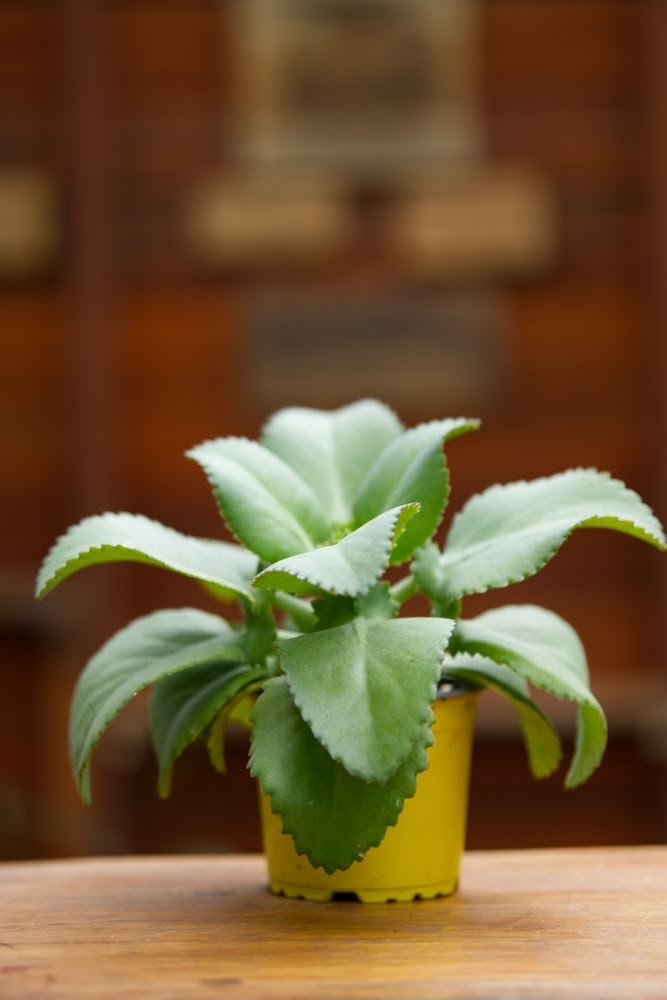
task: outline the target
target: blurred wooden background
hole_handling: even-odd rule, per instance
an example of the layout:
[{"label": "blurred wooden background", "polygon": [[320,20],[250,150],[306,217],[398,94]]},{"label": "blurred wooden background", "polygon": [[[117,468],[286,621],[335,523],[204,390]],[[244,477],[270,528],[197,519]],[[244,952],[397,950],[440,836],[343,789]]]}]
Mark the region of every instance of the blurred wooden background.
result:
[{"label": "blurred wooden background", "polygon": [[[5,0],[0,7],[0,217],[4,182],[12,216],[16,177],[36,186],[14,225],[19,241],[0,254],[1,432],[3,436],[0,603],[0,857],[33,857],[87,852],[258,849],[253,788],[243,769],[243,737],[232,739],[229,776],[217,778],[195,748],[177,765],[172,800],[160,803],[142,703],[123,713],[100,746],[94,773],[95,806],[85,811],[76,798],[66,758],[67,703],[80,665],[100,641],[131,617],[160,606],[208,605],[196,587],[147,568],[117,566],[73,579],[42,606],[32,600],[34,574],[51,542],[72,520],[107,509],[137,510],[193,534],[216,535],[221,529],[206,483],[182,452],[208,436],[255,433],[274,407],[295,402],[343,403],[361,391],[394,400],[406,423],[461,411],[484,419],[482,431],[449,447],[454,507],[491,481],[527,478],[579,464],[607,469],[640,491],[664,520],[667,516],[665,370],[667,298],[667,5],[657,0],[479,0],[479,83],[484,167],[527,169],[543,180],[553,197],[553,255],[523,273],[442,274],[423,282],[392,236],[396,194],[383,183],[342,181],[333,187],[345,236],[334,251],[281,269],[271,259],[251,268],[202,266],[187,234],[193,200],[210,179],[235,173],[227,123],[233,108],[234,37],[231,0]],[[626,538],[580,532],[539,579],[515,587],[510,599],[542,602],[571,620],[586,642],[596,689],[609,714],[612,738],[606,762],[586,788],[565,794],[558,779],[538,784],[529,777],[513,719],[487,695],[479,723],[469,822],[470,847],[657,842],[667,833],[667,662],[664,636],[665,570],[658,555]],[[341,328],[340,352],[330,318],[334,306],[355,331],[369,309],[382,318],[405,308],[413,326],[386,345],[396,363],[383,367],[383,330],[357,342],[364,365],[349,354],[356,341]],[[293,366],[275,346],[295,322],[299,329]],[[445,319],[467,302],[451,333]],[[301,399],[294,399],[294,370],[304,382]],[[434,358],[442,370],[442,394],[434,380]]]}]

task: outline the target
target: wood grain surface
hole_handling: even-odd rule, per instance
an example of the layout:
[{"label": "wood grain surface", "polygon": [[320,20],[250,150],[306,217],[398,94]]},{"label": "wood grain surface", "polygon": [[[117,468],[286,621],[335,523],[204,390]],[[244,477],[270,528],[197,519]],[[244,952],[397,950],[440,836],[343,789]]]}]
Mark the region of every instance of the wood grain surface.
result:
[{"label": "wood grain surface", "polygon": [[480,1000],[595,998],[602,1000],[663,1000],[667,995],[667,847],[471,852],[465,859],[461,890],[451,898],[406,904],[309,903],[272,897],[267,890],[264,862],[260,855],[106,858],[10,864],[0,865],[0,996],[4,998],[255,998],[476,998]]}]

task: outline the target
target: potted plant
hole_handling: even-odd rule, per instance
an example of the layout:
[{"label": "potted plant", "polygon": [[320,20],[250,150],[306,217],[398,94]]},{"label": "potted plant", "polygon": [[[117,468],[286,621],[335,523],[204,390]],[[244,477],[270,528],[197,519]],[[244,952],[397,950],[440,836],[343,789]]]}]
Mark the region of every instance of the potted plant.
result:
[{"label": "potted plant", "polygon": [[[552,774],[562,758],[559,736],[543,710],[531,698],[530,685],[577,705],[576,744],[564,784],[570,788],[585,781],[601,761],[606,741],[605,714],[590,689],[584,648],[571,625],[540,606],[510,604],[469,618],[462,615],[463,598],[523,580],[541,570],[576,527],[611,528],[665,549],[663,527],[640,497],[607,474],[582,467],[533,481],[496,485],[470,499],[453,520],[443,547],[434,540],[450,495],[444,443],[479,426],[473,418],[440,419],[406,429],[389,407],[371,399],[330,411],[288,407],[270,418],[257,442],[231,436],[205,442],[187,453],[206,473],[223,519],[238,543],[187,536],[137,514],[108,513],[83,519],[57,541],[40,568],[37,590],[40,597],[80,568],[122,560],[150,563],[195,579],[219,599],[240,605],[241,621],[194,609],[160,610],[132,622],[105,643],[87,664],[78,681],[71,705],[70,748],[72,764],[83,800],[90,801],[90,754],[115,716],[138,692],[151,685],[150,721],[159,767],[159,793],[169,794],[174,761],[193,740],[204,739],[213,765],[223,771],[223,736],[229,719],[247,719],[251,728],[250,770],[261,786],[271,884],[276,891],[327,899],[337,890],[354,892],[364,899],[410,898],[454,891],[463,839],[470,736],[477,692],[489,687],[509,699],[518,711],[530,767],[537,778]],[[400,835],[433,832],[436,844],[405,847]],[[413,616],[401,609],[417,593],[427,599],[428,613]],[[453,794],[454,802],[433,805],[429,796],[439,789]],[[432,856],[435,873],[425,870]]]}]

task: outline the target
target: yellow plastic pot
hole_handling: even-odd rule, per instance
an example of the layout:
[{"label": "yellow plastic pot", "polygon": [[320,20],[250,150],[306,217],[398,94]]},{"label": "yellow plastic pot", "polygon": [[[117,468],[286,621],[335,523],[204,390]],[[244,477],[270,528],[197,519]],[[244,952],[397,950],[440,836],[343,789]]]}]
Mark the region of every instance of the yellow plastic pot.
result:
[{"label": "yellow plastic pot", "polygon": [[274,893],[316,901],[327,901],[339,894],[354,895],[363,902],[407,901],[416,898],[426,899],[453,893],[457,887],[465,836],[471,754],[478,691],[444,690],[435,704],[434,742],[428,753],[428,768],[418,776],[415,796],[406,801],[396,826],[389,828],[381,844],[347,869],[330,874],[311,865],[305,856],[297,854],[292,838],[282,832],[281,819],[271,811],[270,799],[261,793],[261,813],[264,847],[268,865],[270,887]]}]

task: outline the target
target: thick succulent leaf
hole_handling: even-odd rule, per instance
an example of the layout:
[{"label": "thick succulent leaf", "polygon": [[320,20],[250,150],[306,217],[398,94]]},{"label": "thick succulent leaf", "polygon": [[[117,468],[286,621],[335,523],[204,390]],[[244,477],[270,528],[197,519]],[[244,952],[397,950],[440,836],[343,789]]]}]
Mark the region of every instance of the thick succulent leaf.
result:
[{"label": "thick succulent leaf", "polygon": [[600,763],[606,746],[606,721],[601,707],[589,689],[585,651],[575,630],[559,616],[545,609],[530,605],[504,607],[486,612],[473,619],[459,620],[451,644],[451,652],[479,653],[507,666],[529,682],[557,697],[570,700],[580,706],[575,751],[565,782],[567,787],[573,787],[585,781]]},{"label": "thick succulent leaf", "polygon": [[430,715],[445,650],[454,625],[453,621],[441,618],[409,618],[399,619],[370,618],[355,620],[337,627],[281,641],[278,645],[280,660],[299,712],[328,753],[351,773],[367,781],[385,783],[408,755]]},{"label": "thick succulent leaf", "polygon": [[403,561],[432,536],[439,523],[445,508],[449,492],[449,476],[442,448],[446,440],[478,427],[478,421],[461,418],[456,418],[422,424],[405,432],[387,446],[372,467],[362,485],[354,503],[354,523],[363,523],[382,511],[400,504],[417,501],[421,504],[420,513],[415,517],[398,542],[392,555],[392,564]]},{"label": "thick succulent leaf", "polygon": [[70,720],[70,755],[73,769],[84,801],[90,802],[90,759],[93,749],[111,722],[136,694],[163,677],[207,663],[240,658],[243,654],[238,644],[237,633],[219,617],[194,609],[161,610],[136,620],[111,637],[89,661],[78,679],[72,702]]},{"label": "thick succulent leaf", "polygon": [[521,581],[539,571],[554,555],[570,534],[578,527],[607,528],[633,535],[661,549],[665,549],[665,536],[662,527],[647,505],[621,482],[593,469],[575,469],[551,477],[493,487],[470,499],[454,520],[442,554],[436,560],[430,547],[419,554],[415,572],[423,588],[436,600],[448,600]]},{"label": "thick succulent leaf", "polygon": [[188,452],[188,456],[197,462],[207,475],[223,517],[231,531],[241,542],[267,562],[272,562],[293,554],[311,549],[329,537],[329,524],[323,508],[312,489],[281,459],[256,442],[238,438],[224,438],[203,443]]},{"label": "thick succulent leaf", "polygon": [[282,816],[284,831],[293,837],[297,851],[306,855],[314,866],[321,866],[328,872],[347,867],[381,842],[388,827],[395,824],[402,810],[405,799],[414,795],[417,775],[427,767],[426,749],[432,742],[429,721],[419,732],[408,756],[384,785],[370,783],[352,775],[330,756],[314,736],[297,709],[285,678],[277,678],[268,682],[254,709],[250,765],[251,772],[260,782],[262,790],[271,797],[273,810]]},{"label": "thick succulent leaf", "polygon": [[81,569],[94,565],[124,561],[140,562],[162,567],[200,581],[222,595],[234,594],[253,600],[251,581],[257,570],[258,559],[240,546],[219,541],[186,536],[158,522],[139,515],[127,513],[107,513],[87,518],[72,527],[57,540],[41,566],[37,582],[37,595],[42,597],[64,579]]},{"label": "thick succulent leaf", "polygon": [[261,670],[261,680],[253,680],[247,688],[243,688],[224,708],[204,731],[202,737],[206,747],[211,765],[218,773],[222,774],[226,773],[225,744],[225,732],[228,723],[235,723],[249,731],[251,727],[250,718],[259,690],[268,674],[267,670]]},{"label": "thick succulent leaf", "polygon": [[[321,630],[332,628],[349,622],[357,615],[357,599],[326,594],[312,601],[312,609],[316,617],[316,629]],[[293,636],[285,636],[286,639]]]},{"label": "thick succulent leaf", "polygon": [[170,792],[174,761],[237,697],[239,693],[260,682],[265,676],[264,669],[229,660],[223,660],[197,665],[159,679],[153,686],[150,703],[150,718],[152,735],[159,766],[159,794],[166,798]]},{"label": "thick succulent leaf", "polygon": [[552,774],[560,764],[562,753],[560,738],[548,716],[532,701],[527,683],[506,666],[479,655],[460,654],[453,656],[446,655],[443,666],[443,673],[448,676],[461,679],[496,691],[508,700],[517,710],[532,774],[537,778],[543,778]]},{"label": "thick succulent leaf", "polygon": [[599,705],[595,704],[584,703],[578,706],[575,748],[574,757],[566,778],[566,787],[571,788],[583,783],[599,764],[607,742],[607,725],[605,717]]},{"label": "thick succulent leaf", "polygon": [[395,415],[386,405],[374,400],[363,400],[333,411],[294,407],[281,410],[269,420],[263,431],[261,440],[264,445],[290,465],[316,492],[332,523],[342,525],[351,524],[354,499],[368,470],[387,445],[402,432],[403,426]]},{"label": "thick succulent leaf", "polygon": [[390,619],[396,617],[400,609],[400,604],[392,598],[390,587],[386,581],[381,581],[373,586],[368,593],[357,598],[341,597],[333,595],[326,595],[316,600],[311,604],[317,620],[317,629],[322,630],[331,628],[348,623],[356,617],[369,618]]},{"label": "thick succulent leaf", "polygon": [[366,594],[354,600],[356,615],[365,618],[376,618],[385,620],[395,618],[400,610],[400,605],[392,596],[391,587],[387,581],[380,581]]},{"label": "thick succulent leaf", "polygon": [[395,541],[405,529],[405,525],[419,510],[419,504],[409,504],[385,512],[344,537],[334,545],[325,546],[278,561],[258,574],[254,581],[254,586],[272,590],[282,590],[294,594],[330,593],[342,596],[358,596],[367,592],[387,568]]}]

